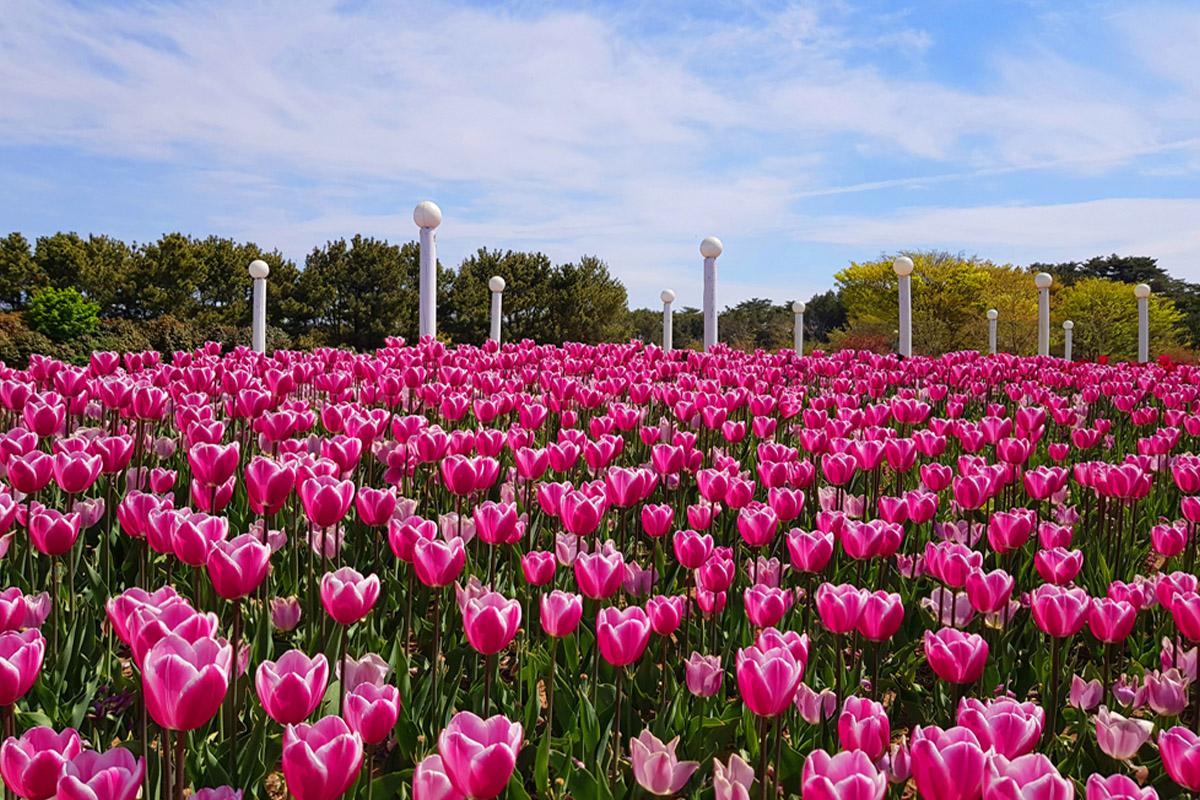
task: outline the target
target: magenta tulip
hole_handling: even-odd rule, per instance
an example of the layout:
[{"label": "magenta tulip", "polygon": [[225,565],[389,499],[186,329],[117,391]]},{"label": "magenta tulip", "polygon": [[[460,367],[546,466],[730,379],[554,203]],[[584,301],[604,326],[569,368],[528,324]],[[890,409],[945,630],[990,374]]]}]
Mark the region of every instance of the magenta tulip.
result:
[{"label": "magenta tulip", "polygon": [[55,795],[59,779],[63,775],[65,766],[81,752],[82,746],[78,733],[73,728],[66,728],[60,734],[49,727],[39,726],[28,729],[19,737],[9,737],[0,748],[0,772],[6,785],[14,794],[27,800],[47,800]]},{"label": "magenta tulip", "polygon": [[1200,736],[1182,726],[1177,726],[1160,733],[1158,740],[1159,750],[1164,766],[1168,774],[1175,783],[1191,792],[1200,792]]},{"label": "magenta tulip", "polygon": [[582,599],[580,595],[555,590],[541,596],[539,605],[541,626],[549,636],[561,638],[571,635],[575,630],[582,616]]},{"label": "magenta tulip", "polygon": [[1015,798],[1022,800],[1074,800],[1074,786],[1071,781],[1062,777],[1048,757],[1041,753],[1031,753],[1011,760],[997,754],[992,755],[988,760],[985,773],[983,800],[1011,800]]},{"label": "magenta tulip", "polygon": [[960,726],[943,731],[939,727],[918,727],[914,730],[910,750],[912,774],[919,794],[925,800],[978,800],[982,795],[986,758],[985,751],[972,731]]},{"label": "magenta tulip", "polygon": [[499,795],[507,785],[515,767],[516,758],[523,741],[523,729],[520,723],[510,722],[505,716],[497,715],[485,720],[469,712],[458,712],[438,737],[438,749],[446,773],[452,784],[462,795],[471,800],[491,800]]},{"label": "magenta tulip", "polygon": [[641,787],[651,794],[659,796],[670,796],[679,793],[699,766],[698,762],[680,761],[675,751],[679,740],[678,736],[665,744],[651,733],[649,729],[644,729],[639,736],[630,740],[630,756],[634,778]]},{"label": "magenta tulip", "polygon": [[1041,736],[1045,720],[1045,711],[1038,705],[1031,702],[1019,702],[1011,698],[1001,697],[986,701],[964,697],[960,701],[957,711],[957,724],[971,731],[984,749],[991,748],[1007,758],[1014,758],[1032,752],[1036,747]]},{"label": "magenta tulip", "polygon": [[358,733],[354,732],[341,717],[330,715],[313,724],[288,725],[284,731],[282,750],[282,767],[288,791],[296,800],[336,800],[348,790],[358,775],[363,759],[363,743]]},{"label": "magenta tulip", "polygon": [[739,691],[744,702],[755,715],[766,717],[773,717],[783,712],[792,702],[804,674],[804,667],[786,647],[777,647],[764,650],[756,645],[738,650],[736,662],[736,675]]},{"label": "magenta tulip", "polygon": [[20,632],[9,631],[0,634],[0,707],[11,706],[28,692],[40,674],[45,650],[45,639],[37,629],[28,629]]},{"label": "magenta tulip", "polygon": [[467,638],[472,647],[485,656],[496,654],[507,647],[514,637],[521,623],[521,604],[516,600],[509,600],[497,592],[488,591],[478,596],[467,600],[462,609],[463,623]]},{"label": "magenta tulip", "polygon": [[395,726],[399,714],[400,704],[399,692],[394,686],[363,683],[346,695],[343,716],[352,731],[358,734],[365,744],[372,745],[381,743],[388,737]]},{"label": "magenta tulip", "polygon": [[1158,800],[1159,795],[1152,786],[1143,787],[1138,785],[1132,778],[1121,774],[1116,774],[1105,777],[1098,774],[1092,774],[1087,781],[1085,791],[1085,800]]},{"label": "magenta tulip", "polygon": [[336,571],[325,573],[320,583],[320,598],[323,606],[331,618],[343,625],[351,625],[364,619],[370,612],[378,599],[380,587],[379,577],[373,574],[367,577],[350,567],[342,567]]},{"label": "magenta tulip", "polygon": [[465,796],[455,788],[446,772],[440,755],[434,754],[427,757],[418,764],[414,770],[412,782],[412,800],[462,800]]},{"label": "magenta tulip", "polygon": [[597,617],[596,634],[601,656],[611,665],[620,667],[630,665],[641,657],[649,641],[651,630],[649,618],[645,611],[639,607],[633,605],[622,610],[612,606],[601,609]]},{"label": "magenta tulip", "polygon": [[121,747],[115,747],[102,753],[85,749],[65,765],[55,793],[56,800],[135,800],[141,789],[145,775],[146,765],[144,756],[135,758],[131,752]]},{"label": "magenta tulip", "polygon": [[300,650],[293,649],[285,653],[276,661],[265,660],[259,666],[255,674],[255,689],[261,704],[268,715],[279,724],[294,724],[304,721],[317,709],[324,695],[328,678],[328,663],[323,653],[310,658]]},{"label": "magenta tulip", "polygon": [[233,652],[231,646],[210,638],[201,638],[192,642],[174,633],[169,633],[148,649],[142,662],[142,680],[148,714],[162,727],[177,731],[194,730],[210,721],[224,700],[229,684]]},{"label": "magenta tulip", "polygon": [[882,800],[887,790],[887,777],[878,770],[865,753],[860,750],[841,752],[831,757],[825,750],[815,750],[809,754],[804,764],[801,782],[801,794],[804,800]]},{"label": "magenta tulip", "polygon": [[215,592],[224,599],[233,601],[246,597],[255,592],[265,578],[270,567],[271,548],[252,533],[246,533],[227,541],[219,540],[214,542],[207,559],[207,570]]},{"label": "magenta tulip", "polygon": [[843,750],[860,750],[866,753],[873,762],[877,762],[887,750],[890,742],[890,726],[887,714],[880,703],[868,699],[851,696],[844,701],[837,723],[839,742]]},{"label": "magenta tulip", "polygon": [[945,627],[935,633],[927,630],[924,635],[924,650],[928,663],[938,677],[950,683],[967,684],[978,680],[986,664],[988,653],[988,644],[980,635],[963,632],[954,628]]}]

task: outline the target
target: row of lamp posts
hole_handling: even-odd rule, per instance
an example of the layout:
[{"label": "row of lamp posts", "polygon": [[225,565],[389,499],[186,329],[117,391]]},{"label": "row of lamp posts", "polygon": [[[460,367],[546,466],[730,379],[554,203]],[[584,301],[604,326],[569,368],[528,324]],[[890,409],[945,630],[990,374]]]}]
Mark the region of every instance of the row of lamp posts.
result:
[{"label": "row of lamp posts", "polygon": [[[426,200],[415,206],[413,218],[419,229],[420,247],[419,292],[419,336],[436,337],[437,258],[436,253],[436,231],[442,220],[441,210],[434,202]],[[703,261],[703,296],[704,350],[710,350],[718,341],[717,288],[717,258],[724,252],[720,238],[709,236],[701,241],[700,250]],[[899,350],[901,356],[912,357],[911,278],[915,263],[907,256],[899,256],[892,263],[898,280]],[[257,352],[266,352],[266,282],[270,268],[265,261],[256,258],[248,267],[253,283],[252,312],[252,347]],[[1034,277],[1038,292],[1038,355],[1049,355],[1050,306],[1049,293],[1053,280],[1050,274],[1043,272]],[[1149,360],[1148,301],[1151,290],[1147,284],[1140,283],[1134,289],[1138,312],[1138,361],[1143,364]],[[500,342],[502,295],[507,285],[501,276],[493,276],[487,283],[491,294],[490,339]],[[673,318],[672,305],[677,295],[672,289],[662,291],[663,350],[669,352],[673,349]],[[794,319],[794,351],[803,355],[805,303],[797,301],[792,304]],[[988,352],[997,353],[997,309],[988,309]],[[1064,321],[1064,358],[1069,360],[1072,355],[1073,321]]]}]

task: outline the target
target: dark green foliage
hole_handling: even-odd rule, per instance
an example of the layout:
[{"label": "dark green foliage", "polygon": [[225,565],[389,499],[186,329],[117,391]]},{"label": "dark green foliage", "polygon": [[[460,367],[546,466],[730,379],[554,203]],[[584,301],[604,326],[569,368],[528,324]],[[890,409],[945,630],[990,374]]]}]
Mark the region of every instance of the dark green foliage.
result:
[{"label": "dark green foliage", "polygon": [[56,342],[63,342],[92,333],[97,328],[99,305],[87,300],[73,287],[61,288],[45,287],[35,291],[31,297],[25,314],[26,320],[30,328]]}]

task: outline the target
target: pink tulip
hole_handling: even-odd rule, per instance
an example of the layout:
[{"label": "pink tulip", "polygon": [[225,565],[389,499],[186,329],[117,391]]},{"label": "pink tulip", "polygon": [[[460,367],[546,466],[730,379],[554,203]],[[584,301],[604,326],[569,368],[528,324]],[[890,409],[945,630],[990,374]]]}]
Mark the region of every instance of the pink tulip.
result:
[{"label": "pink tulip", "polygon": [[992,748],[1005,757],[1012,758],[1032,752],[1040,739],[1045,721],[1045,713],[1041,707],[1031,702],[1022,703],[1008,697],[1001,697],[985,702],[972,698],[965,697],[960,700],[957,712],[957,724],[971,731],[984,749]]},{"label": "pink tulip", "polygon": [[7,479],[14,489],[26,495],[33,495],[42,490],[53,478],[53,457],[40,451],[34,450],[29,452],[10,458],[7,465]]},{"label": "pink tulip", "polygon": [[363,759],[363,743],[358,733],[352,731],[342,718],[330,714],[314,724],[288,725],[284,731],[282,750],[282,767],[288,791],[296,800],[335,800],[344,794],[357,778]]},{"label": "pink tulip", "polygon": [[953,628],[945,627],[935,633],[927,630],[924,635],[924,650],[928,663],[938,677],[950,683],[967,684],[978,680],[986,664],[988,653],[988,644],[980,635],[963,632]]},{"label": "pink tulip", "polygon": [[786,540],[792,567],[797,571],[815,573],[824,570],[832,555],[834,538],[832,533],[817,531],[808,532],[798,529],[792,529],[787,535]]},{"label": "pink tulip", "polygon": [[55,795],[58,783],[66,765],[81,752],[82,746],[77,732],[70,727],[57,734],[51,727],[38,726],[26,730],[19,738],[9,737],[0,748],[0,772],[6,785],[14,794],[27,800],[47,800]]},{"label": "pink tulip", "polygon": [[246,533],[227,541],[217,540],[208,554],[207,570],[216,594],[226,600],[238,600],[255,592],[266,576],[270,567],[271,547],[261,542],[253,533]]},{"label": "pink tulip", "polygon": [[1143,674],[1143,686],[1138,690],[1134,703],[1138,705],[1147,704],[1158,714],[1166,716],[1175,716],[1181,713],[1188,705],[1186,680],[1177,668],[1164,671],[1148,671]]},{"label": "pink tulip", "polygon": [[358,734],[366,745],[374,745],[383,742],[390,734],[395,726],[399,715],[400,697],[396,687],[389,685],[380,686],[370,683],[362,683],[345,696],[343,716],[352,731]]},{"label": "pink tulip", "polygon": [[887,790],[887,777],[877,769],[866,754],[859,750],[843,752],[831,756],[823,750],[815,750],[808,755],[803,768],[801,783],[801,794],[804,800],[882,800]]},{"label": "pink tulip", "polygon": [[1160,733],[1158,740],[1159,750],[1165,769],[1174,782],[1192,792],[1200,792],[1200,736],[1182,726],[1177,726]]},{"label": "pink tulip", "polygon": [[102,753],[84,749],[65,765],[55,793],[56,800],[134,800],[142,788],[146,766],[144,757],[135,758],[131,752],[121,747],[115,747]]},{"label": "pink tulip", "polygon": [[1149,738],[1153,729],[1153,723],[1147,720],[1126,718],[1101,706],[1095,722],[1096,737],[1101,750],[1112,758],[1119,760],[1128,760],[1134,757]]},{"label": "pink tulip", "polygon": [[380,655],[373,653],[369,653],[358,659],[348,657],[335,661],[335,669],[336,677],[345,685],[347,692],[353,691],[356,687],[366,682],[380,687],[386,682],[391,672],[391,667]]},{"label": "pink tulip", "polygon": [[650,621],[645,611],[636,605],[622,609],[610,606],[601,609],[597,617],[596,628],[596,636],[601,656],[612,666],[626,666],[638,660],[642,655],[648,643],[651,632]]},{"label": "pink tulip", "polygon": [[630,753],[633,774],[638,784],[649,793],[660,796],[670,796],[679,792],[699,767],[698,762],[680,761],[675,752],[679,740],[678,736],[665,745],[647,729],[643,729],[639,736],[630,740]]},{"label": "pink tulip", "polygon": [[54,479],[65,494],[79,494],[84,492],[94,484],[100,474],[102,462],[100,457],[83,452],[59,452],[53,456],[53,469]]},{"label": "pink tulip", "polygon": [[251,511],[262,516],[270,516],[280,512],[295,487],[296,473],[293,467],[262,456],[255,456],[247,465],[244,471],[245,483],[248,501]]},{"label": "pink tulip", "polygon": [[30,514],[28,522],[29,539],[39,552],[49,556],[61,556],[69,552],[78,538],[81,527],[81,516],[76,513],[63,514],[57,510],[45,508]]},{"label": "pink tulip", "polygon": [[380,586],[378,576],[373,574],[367,577],[350,567],[343,567],[336,571],[325,573],[320,583],[320,597],[323,606],[330,617],[340,624],[351,625],[364,619],[370,612],[378,599]]},{"label": "pink tulip", "polygon": [[805,668],[785,646],[762,649],[757,645],[738,650],[736,662],[736,674],[739,691],[744,702],[755,715],[766,717],[777,716],[791,704],[802,679]]},{"label": "pink tulip", "polygon": [[574,573],[578,587],[583,595],[591,599],[603,599],[613,596],[620,589],[625,570],[623,555],[619,551],[610,555],[600,552],[580,553],[574,563]]},{"label": "pink tulip", "polygon": [[708,534],[702,534],[690,529],[676,531],[672,540],[675,557],[681,566],[689,570],[698,569],[708,561],[713,549],[713,537]]},{"label": "pink tulip", "polygon": [[1136,621],[1137,610],[1130,602],[1105,598],[1094,598],[1088,616],[1088,625],[1094,637],[1103,643],[1115,643],[1124,641],[1130,634]]},{"label": "pink tulip", "polygon": [[162,727],[177,731],[194,730],[210,721],[220,706],[228,689],[232,664],[232,648],[211,638],[200,638],[193,642],[173,633],[169,633],[147,650],[141,665],[143,686],[148,714]]},{"label": "pink tulip", "polygon": [[904,619],[904,606],[899,594],[879,590],[865,595],[860,615],[856,627],[866,640],[877,642],[886,641],[895,635]]},{"label": "pink tulip", "polygon": [[818,693],[802,682],[798,687],[794,702],[801,717],[807,724],[816,725],[833,717],[837,709],[837,698],[833,691],[827,688],[823,689]]},{"label": "pink tulip", "polygon": [[301,607],[297,598],[293,597],[284,598],[272,597],[270,601],[270,616],[272,625],[278,630],[286,632],[295,629],[301,619]]},{"label": "pink tulip", "polygon": [[1081,550],[1067,550],[1060,547],[1047,550],[1040,550],[1035,556],[1034,562],[1037,572],[1045,582],[1064,586],[1074,580],[1082,567],[1083,561],[1083,554]]},{"label": "pink tulip", "polygon": [[557,564],[555,554],[549,551],[531,551],[524,554],[521,558],[522,573],[527,583],[534,586],[540,586],[548,584],[553,580]]},{"label": "pink tulip", "polygon": [[770,506],[759,503],[751,503],[740,510],[737,519],[737,528],[746,544],[751,547],[763,547],[770,543],[778,530],[779,520],[775,512]]},{"label": "pink tulip", "polygon": [[1158,800],[1158,792],[1152,787],[1141,787],[1133,779],[1121,774],[1116,774],[1105,777],[1098,774],[1092,774],[1087,780],[1085,792],[1085,800]]},{"label": "pink tulip", "polygon": [[656,595],[648,599],[646,607],[652,630],[659,636],[669,637],[676,631],[681,623],[686,610],[687,598],[681,595],[671,596]]},{"label": "pink tulip", "polygon": [[759,628],[774,626],[780,622],[791,606],[792,598],[789,591],[759,584],[745,588],[743,595],[746,614],[752,625]]},{"label": "pink tulip", "polygon": [[285,653],[276,661],[265,660],[259,666],[255,675],[255,689],[261,704],[268,715],[279,724],[296,724],[308,718],[318,707],[324,695],[328,678],[328,664],[324,654],[319,654],[311,659],[302,651],[293,649]]},{"label": "pink tulip", "polygon": [[834,585],[829,583],[824,583],[818,589],[815,596],[817,611],[822,623],[831,633],[843,634],[855,629],[861,615],[866,595],[860,589],[849,584]]},{"label": "pink tulip", "polygon": [[750,793],[755,777],[753,768],[735,753],[730,755],[728,761],[724,764],[714,758],[713,763],[713,785],[715,800],[750,800]]},{"label": "pink tulip", "polygon": [[388,522],[388,539],[389,545],[396,557],[405,562],[412,563],[415,557],[415,548],[419,539],[434,540],[438,534],[438,523],[416,516],[411,516],[403,520],[394,518]]},{"label": "pink tulip", "polygon": [[455,788],[446,772],[440,755],[434,754],[427,757],[418,764],[414,771],[412,786],[412,800],[463,800],[464,795]]},{"label": "pink tulip", "polygon": [[693,652],[685,663],[685,681],[690,692],[694,695],[702,697],[713,696],[721,687],[724,673],[719,655],[704,656],[697,652]]},{"label": "pink tulip", "polygon": [[199,442],[189,448],[187,458],[193,477],[199,482],[207,486],[218,486],[226,482],[236,471],[239,459],[240,447],[238,441],[226,445]]},{"label": "pink tulip", "polygon": [[1090,711],[1098,706],[1103,697],[1104,688],[1099,679],[1085,682],[1079,675],[1073,675],[1068,695],[1068,701],[1071,706],[1084,711]]},{"label": "pink tulip", "polygon": [[331,476],[324,475],[307,478],[299,483],[298,492],[305,514],[312,525],[317,528],[330,528],[339,523],[346,515],[354,496],[354,484],[348,480],[339,480]]},{"label": "pink tulip", "polygon": [[28,692],[40,674],[45,650],[45,639],[37,629],[28,629],[20,632],[9,631],[0,634],[0,707],[11,706]]},{"label": "pink tulip", "polygon": [[1055,638],[1064,638],[1074,635],[1086,624],[1091,605],[1087,592],[1079,588],[1066,588],[1052,584],[1043,584],[1035,589],[1030,596],[1030,606],[1035,623],[1042,631]]},{"label": "pink tulip", "polygon": [[26,609],[25,598],[20,589],[16,587],[11,587],[0,591],[0,632],[17,630],[22,627]]},{"label": "pink tulip", "polygon": [[1071,781],[1062,777],[1049,759],[1042,753],[1031,753],[1011,760],[997,754],[992,755],[988,760],[985,773],[983,800],[1073,800],[1075,787]]},{"label": "pink tulip", "polygon": [[194,792],[192,796],[192,800],[243,800],[244,793],[242,789],[235,789],[230,786],[221,786],[200,789]]},{"label": "pink tulip", "polygon": [[523,532],[523,526],[519,524],[519,519],[515,503],[497,503],[488,501],[475,507],[472,514],[477,535],[485,542],[492,545],[511,544],[519,541]]},{"label": "pink tulip", "polygon": [[914,730],[910,750],[912,774],[919,794],[925,800],[978,800],[982,794],[985,769],[985,752],[973,732],[965,727],[956,727],[943,731],[939,727],[918,727]]},{"label": "pink tulip", "polygon": [[516,600],[509,600],[497,592],[487,591],[478,597],[467,600],[462,610],[464,627],[468,641],[477,651],[486,656],[495,654],[506,648],[514,637],[521,623],[521,604]]},{"label": "pink tulip", "polygon": [[651,504],[645,504],[640,511],[640,517],[643,531],[651,538],[659,538],[666,535],[674,521],[674,509],[668,504],[657,505]]},{"label": "pink tulip", "polygon": [[551,636],[561,638],[571,635],[575,630],[582,616],[582,599],[580,595],[554,590],[541,596],[539,605],[541,626],[546,633]]},{"label": "pink tulip", "polygon": [[513,723],[500,714],[484,720],[469,712],[458,712],[438,737],[438,749],[446,773],[455,789],[470,800],[491,800],[504,791],[514,770],[517,755],[523,743],[523,729],[520,723]]},{"label": "pink tulip", "polygon": [[860,750],[866,753],[873,762],[877,762],[887,750],[890,742],[890,726],[888,717],[882,705],[872,700],[852,696],[845,699],[837,725],[839,742],[843,750]]},{"label": "pink tulip", "polygon": [[1178,631],[1186,639],[1193,642],[1200,642],[1200,593],[1191,591],[1177,593],[1174,597],[1170,609],[1171,615]]}]

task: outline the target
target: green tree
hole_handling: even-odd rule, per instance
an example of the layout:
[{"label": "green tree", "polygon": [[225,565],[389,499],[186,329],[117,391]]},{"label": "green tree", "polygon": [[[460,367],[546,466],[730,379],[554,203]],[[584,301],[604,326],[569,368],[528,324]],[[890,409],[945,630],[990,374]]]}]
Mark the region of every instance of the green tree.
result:
[{"label": "green tree", "polygon": [[628,319],[627,293],[623,284],[610,273],[605,262],[594,256],[584,256],[576,263],[564,264],[554,270],[550,279],[549,308],[553,309],[550,342],[578,341],[591,343],[626,340],[631,332]]},{"label": "green tree", "polygon": [[60,288],[79,285],[80,274],[87,260],[86,244],[80,236],[73,232],[60,232],[49,236],[38,237],[35,246],[34,259],[40,269],[45,274],[49,284]]},{"label": "green tree", "polygon": [[49,279],[35,261],[29,241],[18,232],[14,232],[0,240],[0,307],[10,310],[23,309],[31,293],[37,288],[46,284]]},{"label": "green tree", "polygon": [[541,253],[481,249],[462,261],[458,270],[449,276],[446,295],[447,306],[438,325],[456,342],[478,343],[487,338],[490,330],[490,293],[488,282],[492,276],[500,276],[507,282],[502,304],[502,335],[505,340],[516,341],[527,338],[546,342],[553,333],[552,324],[556,311],[551,298],[551,281],[554,269],[549,258]]},{"label": "green tree", "polygon": [[[1103,354],[1115,360],[1130,360],[1136,357],[1137,333],[1137,308],[1131,285],[1098,278],[1081,278],[1063,288],[1059,294],[1052,315],[1057,323],[1068,318],[1075,323],[1073,338],[1073,357],[1083,359],[1093,359]],[[1177,348],[1180,343],[1180,325],[1184,319],[1170,298],[1163,295],[1151,295],[1148,305],[1150,349],[1152,353]]]},{"label": "green tree", "polygon": [[794,315],[791,309],[791,304],[777,305],[767,299],[753,298],[727,308],[720,314],[718,326],[721,341],[735,348],[747,351],[761,349],[770,351],[793,346]]},{"label": "green tree", "polygon": [[827,342],[832,331],[844,328],[848,322],[847,310],[841,298],[840,293],[834,290],[829,290],[823,293],[814,294],[807,302],[804,318],[805,340],[820,343]]},{"label": "green tree", "polygon": [[44,287],[35,291],[31,297],[25,314],[26,320],[32,330],[41,333],[56,342],[65,342],[94,332],[98,323],[98,305],[85,299],[74,287],[60,288]]}]

